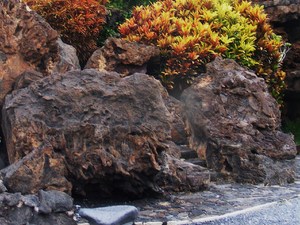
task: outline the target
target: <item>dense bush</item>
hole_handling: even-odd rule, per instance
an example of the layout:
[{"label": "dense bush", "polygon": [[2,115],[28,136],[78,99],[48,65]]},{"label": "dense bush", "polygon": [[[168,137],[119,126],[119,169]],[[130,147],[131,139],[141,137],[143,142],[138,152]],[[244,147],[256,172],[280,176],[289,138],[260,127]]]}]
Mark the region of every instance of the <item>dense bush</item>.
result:
[{"label": "dense bush", "polygon": [[158,46],[161,50],[162,59],[161,70],[161,78],[164,84],[171,88],[177,84],[182,84],[182,80],[189,81],[203,70],[205,64],[211,61],[218,55],[235,60],[241,64],[255,70],[256,73],[264,78],[269,85],[274,96],[281,101],[280,93],[284,87],[284,80],[285,74],[280,70],[279,66],[281,62],[281,48],[283,44],[280,37],[274,34],[270,26],[267,21],[267,17],[263,10],[262,6],[254,5],[247,1],[231,0],[161,0],[148,6],[135,7],[131,17],[118,28],[123,38],[130,40]]},{"label": "dense bush", "polygon": [[105,22],[106,14],[106,10],[105,5],[109,0],[24,0],[30,8],[36,11],[43,17],[44,17],[49,24],[60,33],[63,41],[74,46],[77,50],[82,65],[84,63],[95,49],[96,47],[96,42],[102,27]]},{"label": "dense bush", "polygon": [[145,5],[149,5],[151,3],[157,1],[155,0],[110,0],[106,6],[108,10],[107,21],[107,22],[103,27],[98,39],[98,46],[103,46],[106,39],[110,37],[119,37],[118,26],[126,21],[124,20],[128,18],[133,14],[131,14],[132,10],[135,6]]}]

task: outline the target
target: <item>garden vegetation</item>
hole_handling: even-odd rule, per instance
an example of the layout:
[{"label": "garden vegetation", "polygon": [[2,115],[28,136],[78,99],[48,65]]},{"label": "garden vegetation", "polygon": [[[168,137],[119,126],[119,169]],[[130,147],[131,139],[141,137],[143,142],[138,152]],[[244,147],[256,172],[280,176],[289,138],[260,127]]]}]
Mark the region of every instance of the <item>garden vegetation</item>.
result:
[{"label": "garden vegetation", "polygon": [[[286,48],[280,36],[276,35],[273,31],[264,12],[263,7],[244,0],[128,0],[24,0],[28,5],[46,19],[49,24],[60,33],[63,41],[72,45],[77,49],[82,67],[94,50],[109,36],[118,36],[117,26],[110,24],[106,26],[105,24],[111,10],[118,9],[122,15],[122,20],[127,20],[118,27],[122,38],[132,41],[158,46],[161,51],[161,61],[157,70],[153,71],[153,75],[159,77],[164,85],[170,89],[175,87],[180,89],[187,84],[191,83],[193,79],[205,71],[205,65],[217,56],[233,59],[240,64],[253,70],[258,75],[264,78],[271,92],[278,102],[282,104],[282,92],[285,87],[284,80],[285,74],[280,68]],[[116,24],[123,22],[118,20]]]},{"label": "garden vegetation", "polygon": [[253,70],[267,82],[274,97],[281,103],[282,99],[282,91],[285,87],[284,80],[285,74],[280,68],[284,46],[280,36],[275,34],[267,20],[267,16],[264,12],[263,7],[244,0],[161,0],[147,6],[141,6],[137,7],[133,10],[132,15],[126,22],[119,26],[119,30],[123,38],[128,40],[142,43],[155,45],[160,48],[162,57],[160,75],[162,81],[167,87],[172,88],[177,85],[181,85],[185,82],[190,82],[203,71],[205,70],[205,64],[213,60],[216,56],[220,56],[236,60],[240,64]]}]

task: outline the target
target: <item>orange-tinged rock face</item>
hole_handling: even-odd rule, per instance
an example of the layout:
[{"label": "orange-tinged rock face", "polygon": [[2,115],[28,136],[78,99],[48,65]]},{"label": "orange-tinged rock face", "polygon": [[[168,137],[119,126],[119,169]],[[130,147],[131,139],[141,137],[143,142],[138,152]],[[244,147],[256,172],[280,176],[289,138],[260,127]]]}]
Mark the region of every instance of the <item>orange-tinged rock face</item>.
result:
[{"label": "orange-tinged rock face", "polygon": [[65,177],[67,170],[64,163],[64,159],[62,155],[55,152],[51,146],[44,145],[36,149],[27,155],[25,157],[12,167],[8,167],[3,170],[3,174],[6,174],[4,179],[7,187],[10,191],[14,192],[29,193],[37,193],[40,189],[49,190],[57,190],[65,192],[71,194],[72,185]]},{"label": "orange-tinged rock face", "polygon": [[25,62],[20,55],[11,55],[13,56],[8,56],[6,61],[1,63],[0,64],[0,105],[2,105],[6,94],[10,92],[14,83],[22,73],[31,67],[29,63]]},{"label": "orange-tinged rock face", "polygon": [[58,33],[54,30],[39,16],[35,12],[27,10],[24,3],[14,0],[9,1],[1,1],[0,4],[0,88],[0,105],[2,105],[6,94],[12,91],[14,82],[20,77],[22,73],[28,70],[36,70],[40,72],[45,76],[57,71],[64,72],[71,68],[79,68],[79,65],[75,65],[76,63],[67,67],[66,64],[71,64],[63,60],[62,52],[64,51],[62,48],[63,44],[58,42]]},{"label": "orange-tinged rock face", "polygon": [[[13,190],[20,190],[24,188],[24,180],[18,181],[22,174],[35,184],[24,189],[25,193],[40,188],[53,189],[56,185],[59,190],[71,191],[72,187],[75,192],[82,193],[92,187],[96,190],[109,194],[119,191],[136,195],[149,192],[158,192],[163,188],[170,190],[198,190],[204,187],[210,178],[208,173],[202,173],[202,169],[179,160],[180,155],[178,148],[172,140],[171,133],[171,122],[175,120],[174,115],[169,112],[165,102],[168,95],[158,80],[145,74],[137,73],[123,78],[116,72],[101,72],[91,69],[81,71],[78,70],[46,77],[33,83],[28,87],[14,92],[6,97],[2,123],[10,162],[14,164],[7,171],[5,181],[13,185],[8,186]],[[185,176],[195,169],[200,177],[193,181],[193,176]],[[26,175],[26,168],[32,176]]]}]

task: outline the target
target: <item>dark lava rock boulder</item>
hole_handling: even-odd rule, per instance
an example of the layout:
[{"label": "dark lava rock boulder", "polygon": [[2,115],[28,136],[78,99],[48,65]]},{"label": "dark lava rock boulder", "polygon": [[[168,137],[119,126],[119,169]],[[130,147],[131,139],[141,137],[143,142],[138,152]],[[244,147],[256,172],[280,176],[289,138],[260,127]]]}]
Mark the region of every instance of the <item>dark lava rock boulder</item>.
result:
[{"label": "dark lava rock boulder", "polygon": [[[0,194],[0,225],[21,225],[28,224],[51,225],[57,224],[62,225],[74,225],[78,224],[74,220],[72,215],[73,213],[73,198],[64,193],[56,191],[40,191],[39,195],[22,195],[19,193],[9,193],[5,192]],[[45,208],[45,204],[49,209],[46,213],[43,209]]]},{"label": "dark lava rock boulder", "polygon": [[[166,185],[171,190],[169,182],[176,180],[179,187],[174,185],[174,190],[202,189],[209,180],[209,174],[202,175],[200,180],[188,181],[192,176],[183,175],[187,173],[192,173],[191,168],[179,159],[180,155],[179,149],[171,140],[171,124],[174,119],[165,104],[165,99],[169,96],[158,80],[145,74],[135,74],[127,77],[121,78],[119,74],[112,72],[101,72],[91,69],[80,71],[72,71],[62,75],[58,74],[44,78],[31,84],[27,88],[16,90],[11,94],[7,96],[3,110],[2,126],[6,142],[9,160],[12,165],[8,168],[2,171],[3,179],[9,190],[19,191],[23,193],[34,192],[39,189],[56,189],[70,192],[72,186],[74,191],[81,193],[90,190],[100,191],[104,195],[120,190],[135,195],[149,191],[160,192]],[[163,177],[167,180],[158,182],[158,177]],[[176,167],[168,164],[176,161]]]},{"label": "dark lava rock boulder", "polygon": [[46,144],[34,150],[18,161],[1,170],[0,173],[3,179],[5,185],[10,192],[20,192],[24,194],[37,193],[40,189],[45,190],[57,190],[71,194],[72,185],[71,182],[66,179],[68,172],[64,162],[65,162],[64,156],[62,154],[56,153],[51,145],[46,145]]},{"label": "dark lava rock boulder", "polygon": [[223,60],[218,57],[215,61],[207,65],[207,72],[199,77],[192,86],[184,91],[182,95],[182,100],[185,104],[185,108],[188,126],[191,134],[190,141],[190,146],[197,151],[199,156],[206,159],[208,167],[228,175],[237,181],[254,183],[279,184],[287,182],[292,182],[294,174],[292,163],[286,163],[286,160],[294,159],[296,154],[296,147],[292,136],[281,132],[280,113],[277,103],[274,99],[268,92],[267,86],[262,78],[258,78],[255,74],[241,67],[235,62],[231,60]]}]

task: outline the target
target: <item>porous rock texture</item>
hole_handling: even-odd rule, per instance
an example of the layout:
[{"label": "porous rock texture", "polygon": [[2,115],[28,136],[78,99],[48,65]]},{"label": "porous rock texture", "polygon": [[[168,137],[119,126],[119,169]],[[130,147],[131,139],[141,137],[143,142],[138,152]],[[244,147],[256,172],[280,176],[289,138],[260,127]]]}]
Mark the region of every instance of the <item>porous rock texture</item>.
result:
[{"label": "porous rock texture", "polygon": [[71,69],[79,69],[79,64],[74,48],[63,43],[59,40],[57,32],[51,28],[49,24],[44,21],[41,17],[34,12],[29,10],[26,5],[18,0],[0,1],[0,106],[2,106],[6,94],[10,92],[15,81],[25,70],[36,70],[40,72],[45,76],[55,72],[64,72]]},{"label": "porous rock texture", "polygon": [[37,193],[40,189],[45,190],[57,190],[65,192],[71,194],[72,185],[71,182],[66,179],[67,174],[67,169],[65,166],[65,160],[63,155],[55,152],[52,146],[46,144],[34,150],[18,161],[1,170],[0,173],[3,179],[5,185],[10,192],[20,192],[24,194],[33,193]]},{"label": "porous rock texture", "polygon": [[159,59],[160,51],[157,47],[138,43],[116,38],[108,38],[103,47],[95,51],[86,64],[85,68],[92,68],[96,69],[100,71],[104,70],[109,71],[115,71],[119,73],[123,76],[126,76],[137,72],[140,73],[147,73],[147,65],[152,61],[156,61]]},{"label": "porous rock texture", "polygon": [[255,0],[252,2],[258,3],[264,6],[264,8],[270,19],[270,21],[275,22],[280,22],[280,23],[298,19],[300,18],[300,1],[298,0]]},{"label": "porous rock texture", "polygon": [[262,78],[258,78],[255,74],[243,68],[233,61],[217,58],[214,62],[207,64],[207,72],[199,77],[192,86],[184,91],[181,98],[184,103],[188,126],[191,134],[190,141],[190,146],[198,152],[199,157],[205,157],[208,167],[227,175],[237,181],[242,182],[273,184],[282,184],[288,182],[292,182],[294,178],[293,162],[287,163],[286,160],[291,160],[295,158],[296,154],[296,147],[292,136],[281,132],[280,113],[277,103],[274,99],[268,92],[267,86]]},{"label": "porous rock texture", "polygon": [[74,225],[78,224],[73,220],[73,215],[67,215],[67,212],[72,212],[73,208],[73,199],[65,193],[56,191],[40,191],[39,194],[33,195],[22,195],[19,193],[9,193],[5,192],[0,194],[0,225],[15,225],[34,224],[51,225],[55,224],[64,225]]},{"label": "porous rock texture", "polygon": [[121,191],[135,195],[148,192],[158,192],[162,190],[198,190],[203,188],[209,180],[209,175],[201,166],[193,166],[180,160],[180,149],[172,141],[171,135],[173,116],[168,110],[165,104],[168,94],[158,80],[145,74],[135,74],[122,78],[115,72],[101,72],[91,69],[80,71],[71,71],[65,74],[58,74],[46,77],[31,84],[26,88],[16,90],[6,97],[2,113],[2,125],[8,153],[9,161],[13,164],[2,172],[4,182],[9,190],[25,193],[35,192],[39,189],[57,189],[70,193],[72,189],[79,193],[92,189],[98,191],[105,195],[111,194],[115,191]]}]

